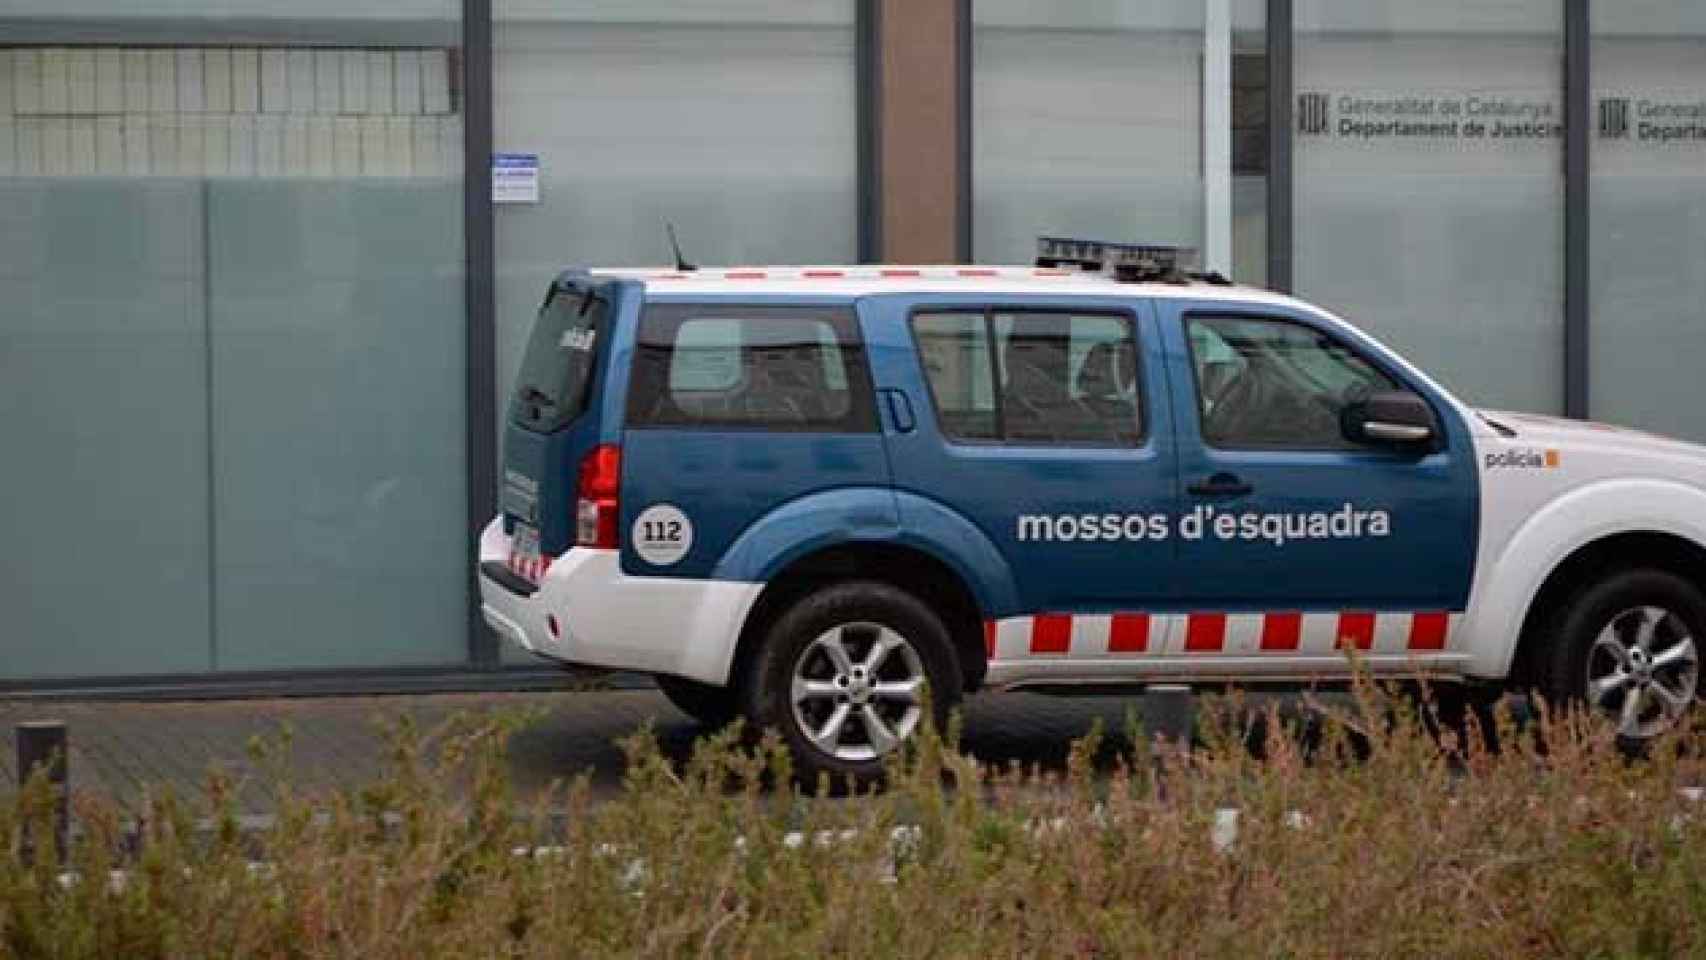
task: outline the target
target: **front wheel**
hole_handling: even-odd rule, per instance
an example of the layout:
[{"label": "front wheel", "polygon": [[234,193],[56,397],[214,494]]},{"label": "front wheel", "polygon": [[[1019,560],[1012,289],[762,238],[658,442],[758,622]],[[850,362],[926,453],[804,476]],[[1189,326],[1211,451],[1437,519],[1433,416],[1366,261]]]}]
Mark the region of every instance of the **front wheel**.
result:
[{"label": "front wheel", "polygon": [[1639,746],[1682,723],[1696,701],[1700,676],[1699,638],[1706,637],[1706,600],[1692,584],[1671,573],[1653,568],[1618,572],[1589,587],[1557,614],[1550,635],[1555,644],[1541,674],[1542,692],[1556,702],[1580,702],[1606,717],[1614,724],[1619,739],[1629,746]]},{"label": "front wheel", "polygon": [[883,758],[914,736],[927,718],[941,726],[961,697],[960,668],[947,631],[938,617],[916,598],[890,585],[871,582],[848,582],[828,586],[804,597],[774,623],[752,667],[751,682],[747,683],[749,714],[759,728],[777,728],[794,756],[801,782],[812,786],[823,773],[838,787],[848,778],[860,783],[872,782],[881,776]]}]

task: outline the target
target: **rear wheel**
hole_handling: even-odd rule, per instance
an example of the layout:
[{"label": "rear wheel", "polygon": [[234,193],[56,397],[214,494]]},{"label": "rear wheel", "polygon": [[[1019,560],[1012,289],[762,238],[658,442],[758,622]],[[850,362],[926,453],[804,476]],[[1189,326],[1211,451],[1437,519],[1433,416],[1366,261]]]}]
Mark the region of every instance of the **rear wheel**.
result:
[{"label": "rear wheel", "polygon": [[850,582],[830,585],[801,599],[773,624],[753,665],[748,691],[748,710],[757,727],[777,729],[793,753],[801,782],[812,786],[823,773],[838,787],[848,777],[863,784],[881,777],[883,758],[915,735],[927,719],[942,725],[961,694],[959,664],[942,621],[916,598],[892,586],[871,582]]},{"label": "rear wheel", "polygon": [[734,690],[669,675],[657,675],[654,679],[658,687],[673,705],[705,726],[716,729],[727,726],[739,714],[739,698]]},{"label": "rear wheel", "polygon": [[1555,617],[1550,636],[1555,642],[1541,675],[1543,692],[1556,702],[1581,702],[1613,722],[1619,739],[1635,747],[1681,724],[1696,701],[1700,676],[1699,640],[1706,636],[1706,601],[1697,588],[1676,575],[1655,568],[1617,572],[1586,589]]}]

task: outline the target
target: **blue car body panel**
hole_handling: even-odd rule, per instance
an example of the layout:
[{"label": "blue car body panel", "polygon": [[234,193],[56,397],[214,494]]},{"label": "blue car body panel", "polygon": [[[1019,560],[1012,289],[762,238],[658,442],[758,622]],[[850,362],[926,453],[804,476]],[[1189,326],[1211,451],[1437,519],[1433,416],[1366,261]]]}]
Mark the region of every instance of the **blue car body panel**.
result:
[{"label": "blue car body panel", "polygon": [[[752,433],[644,428],[627,432],[623,440],[623,476],[620,529],[627,531],[642,509],[658,504],[675,505],[693,520],[693,542],[685,558],[666,567],[652,567],[635,553],[630,537],[623,540],[622,569],[631,575],[752,580],[757,571],[777,569],[782,557],[799,556],[801,540],[829,546],[839,534],[858,540],[897,525],[882,437],[876,434],[762,434],[762,442],[754,442]],[[752,557],[762,547],[773,551],[770,556]],[[727,556],[739,542],[741,556]]]},{"label": "blue car body panel", "polygon": [[[576,486],[580,461],[597,445],[617,441],[627,388],[633,329],[645,299],[643,285],[633,281],[597,281],[599,291],[611,300],[608,316],[610,329],[601,332],[594,349],[598,353],[592,368],[594,378],[586,409],[579,416],[553,433],[540,433],[518,425],[506,410],[503,440],[503,469],[500,476],[500,503],[507,531],[518,520],[532,524],[539,530],[541,552],[554,556],[568,550],[574,539]],[[513,475],[537,484],[531,516],[524,516],[505,489]],[[555,283],[583,285],[591,281],[585,271],[566,271]]]},{"label": "blue car body panel", "polygon": [[[1225,498],[1185,496],[1180,517],[1199,509],[1242,516],[1303,515],[1344,510],[1385,511],[1391,523],[1388,535],[1300,539],[1279,543],[1267,538],[1220,537],[1210,526],[1199,538],[1179,537],[1177,599],[1186,608],[1218,610],[1307,609],[1463,610],[1467,604],[1479,534],[1479,484],[1471,435],[1455,408],[1426,383],[1408,375],[1381,347],[1353,330],[1328,324],[1312,313],[1269,304],[1243,305],[1217,300],[1170,299],[1160,303],[1161,345],[1174,389],[1181,485],[1227,473],[1254,488],[1250,494]],[[1341,451],[1217,450],[1202,441],[1193,365],[1184,321],[1192,315],[1278,319],[1302,324],[1349,343],[1363,358],[1430,402],[1444,435],[1437,450],[1424,454],[1372,447]]]},{"label": "blue car body panel", "polygon": [[[1371,341],[1313,314],[1281,305],[1122,296],[897,293],[862,297],[753,295],[678,296],[653,290],[648,302],[852,306],[856,311],[876,399],[878,428],[875,432],[823,433],[627,426],[623,423],[644,287],[632,281],[611,280],[611,329],[601,337],[594,391],[586,414],[552,435],[507,426],[504,468],[537,481],[542,549],[555,556],[572,543],[576,468],[597,443],[621,445],[621,569],[632,576],[762,582],[813,551],[847,543],[878,542],[906,546],[932,555],[962,576],[987,619],[1047,612],[1362,609],[1462,610],[1467,602],[1479,527],[1479,490],[1470,433],[1453,406]],[[1143,439],[1128,448],[951,441],[940,430],[909,320],[918,311],[986,308],[1114,313],[1130,318],[1137,339]],[[1380,450],[1317,452],[1215,450],[1200,440],[1194,373],[1183,323],[1193,312],[1274,317],[1314,326],[1342,338],[1434,406],[1444,435],[1439,450],[1420,456]],[[1255,514],[1332,512],[1346,506],[1389,513],[1389,536],[1271,541],[1180,534],[1184,519],[1199,508]],[[635,553],[625,534],[641,510],[656,504],[673,504],[693,519],[693,543],[685,558],[654,568]],[[1022,517],[1164,517],[1168,536],[1132,539],[1026,539]],[[1254,487],[1248,495],[1207,501],[1187,494],[1186,484],[1216,473],[1233,473]]]},{"label": "blue car body panel", "polygon": [[[860,304],[878,388],[893,392],[913,414],[910,430],[890,419],[887,435],[897,490],[904,494],[901,523],[910,532],[937,524],[943,515],[955,516],[994,549],[963,558],[980,594],[993,599],[985,614],[992,619],[1024,612],[1102,611],[1167,606],[1172,594],[1172,547],[1165,541],[1036,542],[1019,539],[1019,522],[1024,516],[1169,516],[1177,504],[1170,395],[1151,306],[1141,298],[1066,298],[1032,294],[1001,297],[970,293],[869,297]],[[928,311],[1067,310],[1128,317],[1139,342],[1139,378],[1147,434],[1135,449],[952,441],[941,432],[912,332],[911,316]]]},{"label": "blue car body panel", "polygon": [[[623,537],[622,570],[630,575],[700,579],[759,580],[814,548],[842,542],[895,538],[897,526],[887,456],[880,432],[788,432],[771,430],[691,427],[626,427],[619,433],[623,462],[619,528],[627,532],[640,512],[653,505],[670,504],[684,511],[693,521],[693,542],[685,558],[662,568],[648,563],[636,553],[631,537]],[[750,296],[713,298],[652,295],[649,304],[735,304],[761,306],[849,307],[849,297]],[[638,322],[630,326],[623,344],[632,352]]]}]

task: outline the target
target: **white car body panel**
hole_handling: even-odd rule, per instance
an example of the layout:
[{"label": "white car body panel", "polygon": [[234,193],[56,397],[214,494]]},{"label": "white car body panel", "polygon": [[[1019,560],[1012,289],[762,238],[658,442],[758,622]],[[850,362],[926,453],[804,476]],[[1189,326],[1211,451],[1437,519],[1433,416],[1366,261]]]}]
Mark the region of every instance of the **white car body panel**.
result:
[{"label": "white car body panel", "polygon": [[[1476,677],[1492,679],[1506,677],[1529,606],[1546,580],[1572,553],[1594,542],[1617,534],[1647,532],[1670,534],[1706,546],[1706,448],[1615,427],[1522,414],[1494,413],[1488,415],[1518,433],[1509,439],[1476,418],[1474,426],[1481,487],[1480,540],[1461,647],[1472,656],[1465,672]],[[1492,458],[1513,454],[1538,456],[1538,466],[1489,465]],[[1549,450],[1557,457],[1555,466],[1545,465]]]},{"label": "white car body panel", "polygon": [[[485,576],[480,577],[483,617],[500,635],[524,649],[552,659],[621,670],[672,674],[713,684],[724,684],[744,620],[763,584],[628,576],[620,570],[617,551],[575,548],[554,561],[531,596],[523,598]],[[482,531],[479,561],[506,563],[510,540],[496,519]],[[546,622],[550,615],[557,617],[561,637],[553,637]]]}]

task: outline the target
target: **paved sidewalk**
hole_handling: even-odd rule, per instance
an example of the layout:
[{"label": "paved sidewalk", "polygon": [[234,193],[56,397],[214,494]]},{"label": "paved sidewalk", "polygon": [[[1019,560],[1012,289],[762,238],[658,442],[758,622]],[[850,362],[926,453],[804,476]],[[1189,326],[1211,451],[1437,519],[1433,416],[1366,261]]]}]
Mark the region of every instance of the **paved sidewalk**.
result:
[{"label": "paved sidewalk", "polygon": [[[513,737],[509,760],[516,785],[524,795],[589,770],[596,790],[614,792],[621,781],[623,761],[616,742],[650,722],[666,754],[685,758],[702,730],[652,689],[624,691],[405,695],[158,703],[0,701],[0,794],[16,787],[14,726],[30,720],[60,720],[67,723],[72,790],[100,792],[134,811],[146,789],[168,784],[181,796],[196,795],[214,764],[238,779],[238,803],[246,813],[266,813],[271,807],[267,785],[251,761],[248,745],[254,737],[272,737],[290,727],[289,778],[296,793],[367,784],[380,774],[386,744],[381,729],[406,714],[427,731],[458,713],[538,709],[544,718]],[[1131,697],[1066,698],[1021,694],[989,694],[971,698],[967,706],[965,746],[985,762],[1061,765],[1070,742],[1088,733],[1098,718],[1111,734],[1124,730],[1126,710],[1142,701]]]}]

